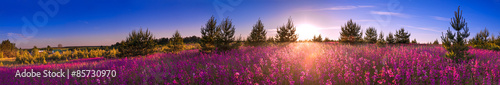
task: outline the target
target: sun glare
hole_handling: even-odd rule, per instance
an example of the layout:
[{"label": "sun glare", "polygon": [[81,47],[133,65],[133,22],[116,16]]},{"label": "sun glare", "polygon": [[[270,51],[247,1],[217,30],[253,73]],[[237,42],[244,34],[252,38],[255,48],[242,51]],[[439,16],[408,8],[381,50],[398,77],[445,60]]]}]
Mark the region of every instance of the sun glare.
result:
[{"label": "sun glare", "polygon": [[309,24],[301,24],[297,26],[296,30],[296,34],[300,35],[299,36],[298,40],[308,40],[312,39],[316,34],[316,36],[320,34],[319,32],[319,28],[313,25]]}]

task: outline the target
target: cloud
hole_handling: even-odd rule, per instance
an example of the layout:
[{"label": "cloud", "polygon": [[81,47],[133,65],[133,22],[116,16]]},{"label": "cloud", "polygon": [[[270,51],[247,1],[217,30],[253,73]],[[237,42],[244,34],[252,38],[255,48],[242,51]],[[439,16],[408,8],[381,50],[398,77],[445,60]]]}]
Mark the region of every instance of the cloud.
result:
[{"label": "cloud", "polygon": [[392,12],[378,11],[372,11],[369,13],[379,15],[393,15],[399,17],[405,18],[409,18],[413,16],[405,14]]},{"label": "cloud", "polygon": [[443,21],[449,21],[450,19],[442,17],[435,16],[431,16],[433,19]]},{"label": "cloud", "polygon": [[431,28],[419,27],[411,26],[407,25],[403,25],[403,27],[405,27],[417,29],[430,31],[437,32],[443,32],[444,30],[443,31],[435,30],[436,28],[435,27]]},{"label": "cloud", "polygon": [[327,8],[326,8],[320,10],[350,10],[360,8],[367,8],[376,7],[374,6],[365,5],[361,5],[359,6],[339,6]]},{"label": "cloud", "polygon": [[368,20],[354,20],[357,22],[375,22],[377,20],[372,20],[366,19]]}]

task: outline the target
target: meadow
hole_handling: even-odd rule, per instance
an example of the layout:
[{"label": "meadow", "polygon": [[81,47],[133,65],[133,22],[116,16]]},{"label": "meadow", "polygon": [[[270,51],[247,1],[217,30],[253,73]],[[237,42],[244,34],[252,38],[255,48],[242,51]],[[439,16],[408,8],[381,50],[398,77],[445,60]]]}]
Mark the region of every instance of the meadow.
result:
[{"label": "meadow", "polygon": [[[99,57],[93,58],[71,60],[64,63],[35,64],[27,65],[16,65],[0,67],[0,81],[4,84],[11,84],[15,85],[24,84],[135,84],[214,84],[219,85],[250,84],[259,85],[292,84],[321,85],[344,84],[431,84],[429,85],[442,84],[446,85],[453,84],[500,84],[500,52],[489,50],[471,48],[468,52],[476,57],[464,63],[455,63],[451,60],[445,57],[446,50],[440,45],[404,44],[381,46],[373,44],[350,45],[333,42],[326,42],[320,43],[314,42],[302,42],[298,43],[279,44],[264,46],[246,46],[236,49],[220,53],[201,53],[196,49],[182,51],[176,54],[172,53],[157,53],[144,56],[111,59]],[[15,71],[24,69],[33,69],[36,71],[49,70],[58,71],[59,69],[82,70],[90,69],[97,70],[116,70],[116,77],[84,77],[80,78],[72,77],[68,79],[64,78],[14,78]]]}]

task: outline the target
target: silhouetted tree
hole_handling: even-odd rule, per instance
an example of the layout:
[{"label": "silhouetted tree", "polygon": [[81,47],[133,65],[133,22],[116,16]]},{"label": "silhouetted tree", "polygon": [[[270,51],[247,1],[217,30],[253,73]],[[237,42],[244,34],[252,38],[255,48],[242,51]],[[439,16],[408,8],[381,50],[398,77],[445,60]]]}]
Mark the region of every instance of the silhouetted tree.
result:
[{"label": "silhouetted tree", "polygon": [[390,31],[389,34],[386,39],[387,43],[390,44],[394,44],[395,42],[395,40],[393,35]]},{"label": "silhouetted tree", "polygon": [[438,45],[439,45],[439,41],[436,39],[433,43],[433,44]]},{"label": "silhouetted tree", "polygon": [[183,39],[178,31],[176,30],[175,34],[173,35],[171,39],[172,39],[170,42],[171,45],[168,46],[172,49],[172,51],[176,53],[181,51],[184,50],[184,44]]},{"label": "silhouetted tree", "polygon": [[140,31],[133,30],[129,35],[125,41],[122,41],[120,46],[119,47],[119,52],[121,53],[121,57],[128,57],[142,55],[146,55],[151,54],[155,51],[153,51],[154,47],[155,49],[156,43],[154,40],[153,33],[152,35],[148,29],[147,28],[144,32],[141,27],[139,30]]},{"label": "silhouetted tree", "polygon": [[46,49],[48,53],[51,53],[53,50],[53,48],[52,48],[48,45]]},{"label": "silhouetted tree", "polygon": [[234,34],[235,32],[235,28],[233,24],[232,26],[232,21],[228,18],[227,18],[221,22],[221,23],[217,28],[218,36],[216,38],[216,48],[220,51],[227,51],[233,49],[234,46],[230,43],[233,43],[235,40]]},{"label": "silhouetted tree", "polygon": [[[449,52],[446,54],[446,58],[447,57],[455,61],[455,62],[459,62],[459,60],[467,60],[471,58],[472,57],[469,57],[467,52],[469,48],[467,46],[465,42],[466,42],[466,39],[469,35],[467,24],[462,16],[462,12],[460,9],[460,5],[458,8],[458,11],[455,12],[455,17],[451,19],[450,25],[451,25],[456,32],[457,33],[453,33],[450,29],[448,29],[446,34],[443,34],[443,36],[441,36],[442,40],[442,46]],[[463,30],[463,32],[460,31]]]},{"label": "silhouetted tree", "polygon": [[417,43],[416,39],[415,39],[410,42],[412,43]]},{"label": "silhouetted tree", "polygon": [[404,28],[399,29],[401,30],[396,31],[395,38],[396,36],[395,43],[410,43],[410,39],[409,38],[411,34],[410,34],[407,32],[405,32]]},{"label": "silhouetted tree", "polygon": [[250,34],[247,38],[247,44],[252,45],[259,45],[265,43],[266,39],[266,35],[267,33],[265,29],[264,30],[264,26],[260,19],[259,19],[255,25],[254,25],[252,30]]},{"label": "silhouetted tree", "polygon": [[216,48],[215,44],[215,40],[218,35],[219,35],[217,31],[217,27],[216,23],[217,23],[213,16],[206,22],[205,27],[203,27],[201,28],[202,38],[201,36],[200,45],[201,47],[200,52],[206,52],[204,53],[212,52]]},{"label": "silhouetted tree", "polygon": [[277,29],[276,41],[279,42],[293,42],[297,41],[298,37],[298,36],[299,35],[295,34],[296,28],[294,25],[292,20],[291,17],[290,17],[287,24],[282,26],[278,28]]},{"label": "silhouetted tree", "polygon": [[376,43],[377,41],[377,36],[376,29],[372,27],[369,27],[366,31],[366,35],[365,33],[366,36],[364,38],[366,42],[371,43]]},{"label": "silhouetted tree", "polygon": [[317,42],[322,42],[323,40],[321,36],[321,33],[318,37],[314,36],[312,40],[312,41]]},{"label": "silhouetted tree", "polygon": [[385,42],[383,32],[380,32],[380,35],[377,37],[379,37],[376,43],[377,44],[381,45],[386,44],[386,40]]},{"label": "silhouetted tree", "polygon": [[331,42],[333,40],[331,40],[327,37],[325,37],[324,42]]},{"label": "silhouetted tree", "polygon": [[360,41],[362,34],[361,32],[360,34],[360,31],[361,27],[350,19],[345,25],[341,27],[340,37],[340,41],[345,42],[352,43]]}]

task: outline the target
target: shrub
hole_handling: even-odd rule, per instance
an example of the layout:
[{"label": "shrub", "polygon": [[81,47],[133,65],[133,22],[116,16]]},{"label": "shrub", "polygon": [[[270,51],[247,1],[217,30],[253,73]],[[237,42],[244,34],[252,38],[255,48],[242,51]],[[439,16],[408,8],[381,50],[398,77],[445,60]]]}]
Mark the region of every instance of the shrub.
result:
[{"label": "shrub", "polygon": [[415,39],[410,42],[416,44],[417,43],[416,39]]},{"label": "shrub", "polygon": [[[469,49],[465,42],[467,37],[469,36],[469,31],[468,33],[469,27],[468,29],[467,24],[465,21],[462,16],[462,12],[460,9],[460,7],[458,7],[458,11],[455,12],[455,17],[451,19],[450,25],[451,25],[456,32],[457,33],[453,33],[449,28],[447,31],[446,35],[443,34],[441,37],[442,39],[442,46],[448,51],[446,55],[446,57],[451,59],[456,62],[465,61],[466,61],[472,58],[467,52]],[[463,30],[463,32],[460,31]]]},{"label": "shrub", "polygon": [[149,30],[144,31],[143,32],[142,27],[138,32],[135,30],[132,31],[127,38],[126,41],[123,42],[119,48],[119,50],[121,54],[122,57],[136,56],[141,55],[145,55],[153,53],[155,51],[153,51],[156,45],[153,36],[150,32]]},{"label": "shrub", "polygon": [[0,58],[1,58],[5,57],[2,55],[4,55],[2,51],[0,51]]},{"label": "shrub", "polygon": [[345,25],[341,27],[340,37],[340,41],[342,42],[355,43],[359,41],[360,41],[362,34],[361,32],[360,34],[360,30],[361,28],[359,24],[357,24],[350,19]]},{"label": "shrub", "polygon": [[117,55],[119,55],[119,51],[116,49],[112,49],[108,51],[107,50],[105,58],[117,58]]}]

